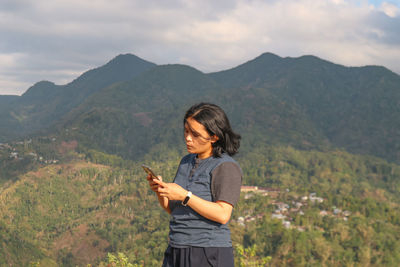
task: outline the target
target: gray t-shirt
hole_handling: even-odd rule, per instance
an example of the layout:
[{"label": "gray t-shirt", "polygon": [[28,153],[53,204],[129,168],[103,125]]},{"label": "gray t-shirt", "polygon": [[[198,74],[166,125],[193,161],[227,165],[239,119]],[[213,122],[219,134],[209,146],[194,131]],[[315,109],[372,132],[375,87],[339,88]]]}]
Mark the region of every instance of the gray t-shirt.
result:
[{"label": "gray t-shirt", "polygon": [[[211,174],[211,191],[214,202],[219,201],[223,201],[235,206],[238,201],[240,197],[240,190],[242,182],[242,172],[239,166],[233,162],[223,162],[213,170]],[[191,176],[192,175],[203,159],[195,158],[195,165],[191,172]]]}]

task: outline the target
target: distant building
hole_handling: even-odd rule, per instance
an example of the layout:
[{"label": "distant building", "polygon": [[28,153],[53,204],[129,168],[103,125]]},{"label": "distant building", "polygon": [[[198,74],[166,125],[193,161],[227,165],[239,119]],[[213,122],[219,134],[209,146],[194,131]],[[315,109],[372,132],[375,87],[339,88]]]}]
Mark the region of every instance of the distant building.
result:
[{"label": "distant building", "polygon": [[255,193],[252,191],[248,191],[250,192],[246,192],[244,196],[244,199],[249,199],[253,197],[254,197]]},{"label": "distant building", "polygon": [[294,206],[298,209],[302,207],[304,205],[300,202],[294,202]]},{"label": "distant building", "polygon": [[323,198],[319,197],[316,196],[316,193],[310,193],[309,198],[311,202],[316,202],[321,203],[323,202]]},{"label": "distant building", "polygon": [[297,230],[301,232],[304,232],[305,231],[305,227],[301,227],[300,226],[296,227]]},{"label": "distant building", "polygon": [[291,207],[287,204],[282,202],[277,202],[279,203],[275,203],[276,207],[281,211],[286,211]]},{"label": "distant building", "polygon": [[38,157],[38,155],[36,153],[32,152],[28,153],[28,156],[30,156],[34,158],[36,161]]},{"label": "distant building", "polygon": [[322,210],[322,212],[321,210],[319,214],[322,216],[324,216],[328,215],[328,212],[324,210]]},{"label": "distant building", "polygon": [[319,197],[313,197],[315,198],[310,198],[311,203],[312,202],[316,202],[321,203],[324,201],[323,198]]},{"label": "distant building", "polygon": [[343,211],[343,215],[347,217],[351,215],[351,212],[346,210],[347,211]]},{"label": "distant building", "polygon": [[342,212],[341,209],[335,208],[333,211],[334,214],[337,215],[341,213]]},{"label": "distant building", "polygon": [[278,219],[282,220],[286,218],[286,216],[282,214],[278,213],[279,214],[275,213],[271,215],[271,218],[274,219]]},{"label": "distant building", "polygon": [[11,147],[6,143],[0,143],[0,149],[4,149],[9,148]]},{"label": "distant building", "polygon": [[241,186],[241,192],[254,192],[258,190],[258,187],[256,186]]},{"label": "distant building", "polygon": [[[263,195],[264,196],[271,196],[272,198],[276,198],[280,192],[280,189],[274,188],[265,187],[251,186],[241,186],[241,192],[243,192],[247,193],[252,192]],[[245,198],[246,199],[250,198],[252,196],[250,195],[246,195]]]},{"label": "distant building", "polygon": [[258,188],[257,192],[260,193],[265,196],[271,196],[273,198],[279,197],[278,196],[280,192],[280,189],[276,188],[265,187],[261,187],[259,188]]},{"label": "distant building", "polygon": [[287,229],[289,229],[291,227],[291,223],[288,221],[284,221],[286,220],[282,221],[283,226]]}]

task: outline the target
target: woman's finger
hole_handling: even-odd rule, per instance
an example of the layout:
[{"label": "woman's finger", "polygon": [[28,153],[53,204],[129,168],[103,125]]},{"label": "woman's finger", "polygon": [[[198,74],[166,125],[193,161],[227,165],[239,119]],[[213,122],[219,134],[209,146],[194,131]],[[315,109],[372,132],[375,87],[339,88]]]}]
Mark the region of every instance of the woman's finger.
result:
[{"label": "woman's finger", "polygon": [[162,180],[153,179],[153,183],[154,182],[163,187],[167,186],[165,185],[167,184],[161,181]]},{"label": "woman's finger", "polygon": [[160,186],[156,186],[158,187],[158,192],[166,193],[164,192],[166,192],[166,188]]},{"label": "woman's finger", "polygon": [[163,192],[158,191],[159,195],[163,197],[168,197],[168,194],[167,193],[163,191]]}]

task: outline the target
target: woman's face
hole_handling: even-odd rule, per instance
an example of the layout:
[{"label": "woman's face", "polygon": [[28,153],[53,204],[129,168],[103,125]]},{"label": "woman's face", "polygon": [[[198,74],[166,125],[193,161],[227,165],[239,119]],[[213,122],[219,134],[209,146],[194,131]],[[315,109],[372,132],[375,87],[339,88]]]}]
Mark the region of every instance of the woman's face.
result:
[{"label": "woman's face", "polygon": [[203,159],[210,157],[212,154],[212,143],[216,142],[219,139],[215,136],[210,136],[204,126],[192,118],[190,116],[186,121],[184,128],[184,133],[187,149],[189,153],[198,154],[198,158]]}]

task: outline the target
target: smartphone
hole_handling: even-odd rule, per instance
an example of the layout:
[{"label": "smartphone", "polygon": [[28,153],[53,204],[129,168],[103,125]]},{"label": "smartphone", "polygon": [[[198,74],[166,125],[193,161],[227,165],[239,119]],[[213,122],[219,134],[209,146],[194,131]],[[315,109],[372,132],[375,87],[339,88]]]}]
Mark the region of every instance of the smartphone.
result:
[{"label": "smartphone", "polygon": [[142,166],[142,167],[146,173],[151,175],[154,179],[159,179],[157,176],[149,166],[143,165]]}]

